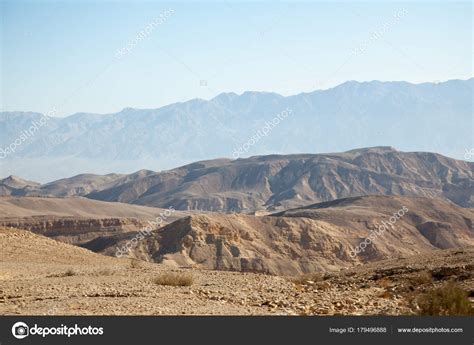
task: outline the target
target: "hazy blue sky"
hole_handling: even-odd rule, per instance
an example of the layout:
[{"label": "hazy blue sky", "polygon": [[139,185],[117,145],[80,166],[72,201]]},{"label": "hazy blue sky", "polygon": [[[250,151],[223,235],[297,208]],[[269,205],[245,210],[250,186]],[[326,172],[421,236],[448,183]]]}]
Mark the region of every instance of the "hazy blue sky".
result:
[{"label": "hazy blue sky", "polygon": [[[109,113],[118,111],[125,107],[152,108],[197,97],[208,99],[222,92],[232,91],[239,93],[247,90],[272,91],[286,95],[327,88],[348,80],[403,80],[418,82],[453,79],[466,79],[472,76],[472,58],[473,54],[472,21],[472,3],[429,3],[425,2],[397,3],[295,3],[183,2],[177,3],[135,2],[88,2],[68,1],[40,2],[2,1],[1,48],[1,111],[18,110],[46,112],[56,106],[61,116],[77,112]],[[169,17],[131,48],[130,52],[119,58],[116,52],[135,40],[137,34],[167,9],[174,11]]]}]

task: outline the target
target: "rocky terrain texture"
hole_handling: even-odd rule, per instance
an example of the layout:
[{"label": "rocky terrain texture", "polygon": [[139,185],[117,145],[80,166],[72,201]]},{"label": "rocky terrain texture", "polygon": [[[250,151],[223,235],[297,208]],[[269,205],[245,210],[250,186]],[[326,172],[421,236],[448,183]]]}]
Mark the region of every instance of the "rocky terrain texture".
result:
[{"label": "rocky terrain texture", "polygon": [[[390,315],[413,314],[417,312],[417,304],[413,296],[435,286],[440,286],[449,280],[457,281],[473,298],[474,294],[474,247],[434,251],[430,253],[360,265],[351,269],[345,269],[304,277],[285,277],[251,273],[229,272],[176,268],[154,263],[136,262],[104,256],[26,231],[2,227],[0,236],[0,315],[191,315]],[[192,275],[191,286],[164,286],[155,283],[155,278],[163,272]]]},{"label": "rocky terrain texture", "polygon": [[[0,226],[19,228],[28,230],[69,243],[80,245],[101,236],[108,236],[121,233],[136,232],[148,225],[148,221],[154,221],[161,215],[165,214],[165,209],[118,203],[111,203],[75,197],[67,198],[21,197],[0,197]],[[162,221],[160,227],[189,214],[182,211],[173,211],[166,217],[161,217]]]},{"label": "rocky terrain texture", "polygon": [[[206,269],[265,273],[285,275],[332,270],[349,267],[362,263],[397,257],[405,257],[438,249],[454,248],[474,245],[474,210],[461,208],[451,203],[440,200],[419,197],[365,196],[337,200],[308,206],[266,216],[209,213],[205,215],[194,215],[180,219],[154,231],[131,248],[130,256],[148,261],[162,263],[175,267],[196,267]],[[113,256],[117,248],[125,246],[135,236],[134,232],[100,237],[82,245],[90,250]],[[360,254],[353,254],[353,250],[384,223],[388,225]],[[393,217],[397,212],[399,220]]]},{"label": "rocky terrain texture", "polygon": [[330,154],[311,154],[259,156],[236,160],[222,159],[198,162],[163,172],[144,170],[128,175],[83,175],[39,185],[11,177],[0,181],[0,192],[4,195],[32,195],[53,196],[76,195],[98,200],[119,202],[167,208],[171,206],[178,210],[196,210],[245,213],[264,212],[273,212],[341,198],[365,195],[406,195],[436,198],[450,201],[462,207],[474,207],[474,163],[452,159],[435,153],[417,152],[401,152],[389,147],[377,147]]},{"label": "rocky terrain texture", "polygon": [[60,241],[76,245],[81,245],[102,236],[110,236],[123,233],[136,232],[145,227],[147,223],[134,218],[100,218],[94,219],[86,218],[64,217],[60,218],[52,217],[35,217],[30,219],[26,218],[12,219],[5,221],[0,221],[0,226],[11,227],[20,229],[24,229],[53,238]]}]

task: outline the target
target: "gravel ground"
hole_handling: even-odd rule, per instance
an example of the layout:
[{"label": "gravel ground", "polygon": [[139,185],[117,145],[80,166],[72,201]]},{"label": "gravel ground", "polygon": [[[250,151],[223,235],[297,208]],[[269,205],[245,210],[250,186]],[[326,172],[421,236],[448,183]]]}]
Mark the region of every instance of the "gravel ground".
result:
[{"label": "gravel ground", "polygon": [[[0,233],[0,288],[0,314],[7,315],[218,315],[366,315],[380,314],[396,315],[413,313],[413,305],[408,297],[451,279],[457,280],[472,296],[474,289],[474,248],[443,251],[404,259],[381,261],[352,269],[300,278],[296,284],[292,278],[250,273],[228,272],[173,268],[164,265],[107,257],[22,230],[2,229]],[[192,286],[167,286],[156,284],[153,280],[165,272],[170,272],[180,275],[192,275]],[[431,279],[421,279],[427,272]]]}]

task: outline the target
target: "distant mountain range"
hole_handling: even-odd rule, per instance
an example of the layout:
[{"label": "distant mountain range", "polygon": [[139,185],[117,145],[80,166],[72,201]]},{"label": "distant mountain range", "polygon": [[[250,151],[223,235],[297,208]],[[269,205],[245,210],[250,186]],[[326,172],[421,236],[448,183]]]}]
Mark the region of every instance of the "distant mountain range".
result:
[{"label": "distant mountain range", "polygon": [[113,172],[131,172],[143,168],[154,170],[167,169],[195,161],[217,157],[237,158],[274,153],[335,152],[347,150],[355,147],[390,146],[409,151],[431,151],[461,159],[467,150],[474,147],[472,99],[474,82],[473,78],[467,80],[453,80],[441,83],[412,84],[405,82],[347,82],[331,89],[285,97],[278,94],[265,92],[223,93],[211,100],[196,99],[155,109],[137,109],[127,108],[117,113],[104,115],[79,113],[63,118],[52,118],[19,145],[13,144],[32,124],[40,121],[42,114],[27,112],[0,112],[0,146],[2,150],[13,145],[15,152],[0,157],[0,176],[16,175],[42,182],[86,172],[103,174]]},{"label": "distant mountain range", "polygon": [[42,185],[11,176],[0,181],[0,195],[25,196],[48,196],[55,197],[82,196],[93,199],[184,210],[220,211],[242,213],[270,212],[348,197],[368,195],[406,195],[442,199],[464,207],[474,207],[474,163],[448,158],[438,154],[422,152],[400,152],[390,147],[376,147],[331,154],[269,155],[234,160],[220,159],[198,162],[162,172],[143,170],[127,175],[118,174],[100,175],[85,174],[52,182]]}]

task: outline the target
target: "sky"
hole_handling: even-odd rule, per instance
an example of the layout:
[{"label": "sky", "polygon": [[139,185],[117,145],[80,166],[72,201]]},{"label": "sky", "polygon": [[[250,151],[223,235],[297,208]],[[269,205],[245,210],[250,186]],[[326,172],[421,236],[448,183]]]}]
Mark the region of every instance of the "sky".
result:
[{"label": "sky", "polygon": [[329,88],[350,80],[403,80],[415,83],[471,78],[473,48],[472,25],[473,11],[471,2],[345,2],[341,3],[319,2],[213,2],[73,1],[7,1],[1,1],[1,74],[0,111],[32,111],[64,116],[79,112],[112,113],[127,107],[140,108],[154,108],[195,98],[210,99],[223,92],[266,91],[289,95]]}]

